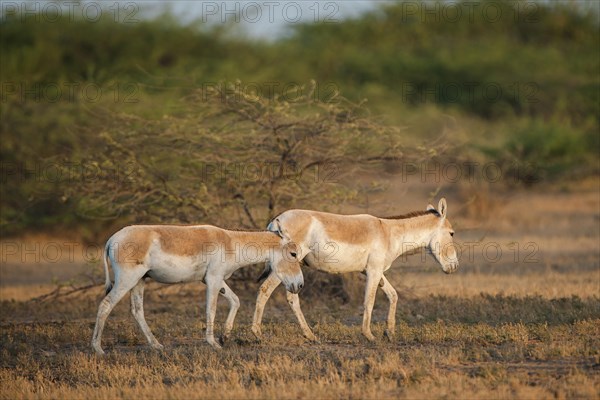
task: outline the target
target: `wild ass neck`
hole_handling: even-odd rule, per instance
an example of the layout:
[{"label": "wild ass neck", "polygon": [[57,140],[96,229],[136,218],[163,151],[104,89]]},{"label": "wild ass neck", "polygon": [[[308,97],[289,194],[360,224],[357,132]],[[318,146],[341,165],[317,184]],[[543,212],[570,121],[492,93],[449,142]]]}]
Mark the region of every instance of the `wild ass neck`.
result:
[{"label": "wild ass neck", "polygon": [[230,240],[224,246],[224,248],[219,250],[223,251],[226,257],[235,257],[236,263],[240,267],[273,260],[274,252],[282,250],[279,249],[280,241],[280,237],[271,232],[261,231],[228,231]]},{"label": "wild ass neck", "polygon": [[430,213],[413,217],[400,219],[382,219],[389,229],[390,249],[396,258],[403,254],[408,253],[426,247],[430,243],[433,229],[438,222],[439,217]]}]

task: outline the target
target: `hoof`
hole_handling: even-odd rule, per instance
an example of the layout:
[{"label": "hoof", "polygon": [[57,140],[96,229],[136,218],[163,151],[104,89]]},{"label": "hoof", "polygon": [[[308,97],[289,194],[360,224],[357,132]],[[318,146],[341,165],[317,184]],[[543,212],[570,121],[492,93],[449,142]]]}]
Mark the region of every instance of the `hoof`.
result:
[{"label": "hoof", "polygon": [[312,342],[320,342],[320,340],[312,333],[308,334],[304,334],[304,337],[308,340]]},{"label": "hoof", "polygon": [[255,337],[260,341],[262,338],[262,332],[260,328],[258,327],[252,327],[252,329],[251,329]]},{"label": "hoof", "polygon": [[164,350],[164,346],[162,344],[158,343],[154,343],[150,345],[152,349],[158,351],[162,351]]},{"label": "hoof", "polygon": [[99,347],[93,347],[93,349],[96,355],[99,356],[104,356],[105,354],[105,352]]},{"label": "hoof", "polygon": [[214,350],[218,350],[222,349],[222,346],[213,339],[214,340],[209,340],[208,343]]},{"label": "hoof", "polygon": [[372,333],[365,333],[364,335],[368,341],[373,342],[376,340],[376,339]]},{"label": "hoof", "polygon": [[395,333],[387,330],[384,331],[384,336],[387,340],[392,341],[395,339]]}]

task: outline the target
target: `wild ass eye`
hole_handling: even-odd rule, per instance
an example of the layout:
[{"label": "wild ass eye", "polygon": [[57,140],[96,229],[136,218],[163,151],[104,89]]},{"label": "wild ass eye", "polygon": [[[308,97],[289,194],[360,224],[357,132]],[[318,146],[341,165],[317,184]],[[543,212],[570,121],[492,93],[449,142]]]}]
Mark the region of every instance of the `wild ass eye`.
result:
[{"label": "wild ass eye", "polygon": [[450,232],[450,236],[454,237],[452,236],[454,236],[454,232],[452,232],[454,231]]},{"label": "wild ass eye", "polygon": [[292,252],[290,252],[290,255],[295,258],[296,258],[297,254],[298,253]]}]

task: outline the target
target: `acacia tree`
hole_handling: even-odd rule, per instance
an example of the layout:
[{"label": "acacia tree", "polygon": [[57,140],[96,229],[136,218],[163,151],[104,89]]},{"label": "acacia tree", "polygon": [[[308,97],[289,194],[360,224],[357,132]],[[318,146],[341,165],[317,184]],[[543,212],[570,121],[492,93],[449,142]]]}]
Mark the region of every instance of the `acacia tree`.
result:
[{"label": "acacia tree", "polygon": [[93,179],[80,179],[81,184],[69,190],[66,195],[80,198],[78,211],[93,218],[114,218],[127,216],[137,222],[211,223],[246,228],[262,228],[275,215],[287,208],[298,206],[322,209],[332,204],[338,204],[356,195],[356,187],[343,183],[355,170],[380,162],[413,161],[431,156],[431,149],[408,149],[402,145],[401,129],[383,123],[369,113],[363,103],[352,103],[335,92],[327,99],[319,99],[315,91],[316,84],[312,82],[306,86],[267,98],[248,91],[237,83],[214,85],[195,91],[183,99],[181,109],[157,119],[110,112],[105,115],[98,141],[91,142],[84,162],[93,173]]},{"label": "acacia tree", "polygon": [[[244,89],[240,83],[212,85],[195,91],[183,98],[177,110],[158,119],[110,111],[97,116],[103,129],[86,133],[85,155],[79,177],[71,175],[78,183],[66,188],[64,199],[76,200],[79,214],[96,219],[117,219],[137,223],[209,223],[232,228],[264,228],[275,215],[288,208],[299,207],[336,211],[336,207],[356,198],[360,188],[353,174],[361,169],[380,163],[418,162],[435,156],[442,147],[438,144],[427,147],[404,146],[402,132],[398,127],[390,126],[370,114],[364,103],[354,103],[333,92],[326,100],[317,96],[315,82],[268,98]],[[345,302],[350,298],[348,288],[357,286],[337,275],[327,275],[309,270],[304,273],[314,290],[307,290],[307,296],[325,291]],[[258,271],[244,269],[236,275],[243,280],[250,280]]]}]

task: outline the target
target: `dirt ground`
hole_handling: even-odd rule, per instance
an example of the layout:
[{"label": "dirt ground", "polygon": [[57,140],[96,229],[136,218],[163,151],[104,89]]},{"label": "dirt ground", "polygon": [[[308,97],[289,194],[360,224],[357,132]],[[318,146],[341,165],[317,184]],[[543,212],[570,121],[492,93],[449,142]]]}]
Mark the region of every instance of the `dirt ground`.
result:
[{"label": "dirt ground", "polygon": [[[94,246],[46,236],[2,240],[0,279],[0,398],[78,398],[101,399],[118,397],[189,398],[600,398],[600,197],[598,176],[583,182],[542,188],[501,190],[472,184],[407,186],[398,182],[381,191],[365,192],[364,198],[329,211],[396,214],[425,208],[429,196],[439,190],[448,200],[449,216],[457,233],[455,237],[461,255],[459,272],[446,276],[429,256],[418,254],[399,260],[386,275],[399,292],[396,338],[383,339],[388,300],[379,292],[375,305],[373,329],[378,341],[370,343],[360,333],[364,279],[359,273],[346,276],[340,285],[324,285],[325,275],[305,269],[306,288],[300,295],[305,315],[320,341],[315,344],[304,339],[284,296],[284,289],[278,288],[266,307],[262,341],[257,340],[249,330],[258,283],[232,278],[230,285],[242,301],[232,338],[220,352],[212,351],[204,341],[204,286],[199,283],[167,286],[150,283],[146,293],[146,319],[158,339],[166,346],[161,354],[148,349],[129,312],[129,301],[123,300],[110,315],[102,341],[108,356],[99,358],[92,354],[89,344],[102,287],[36,303],[28,300],[55,289],[58,282],[86,283],[81,274],[100,275]],[[227,311],[226,302],[220,299],[217,320],[223,323]]]}]

